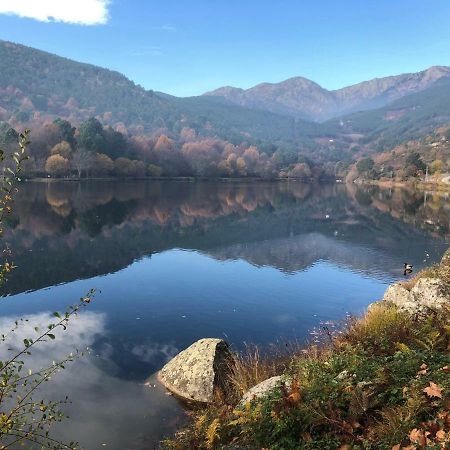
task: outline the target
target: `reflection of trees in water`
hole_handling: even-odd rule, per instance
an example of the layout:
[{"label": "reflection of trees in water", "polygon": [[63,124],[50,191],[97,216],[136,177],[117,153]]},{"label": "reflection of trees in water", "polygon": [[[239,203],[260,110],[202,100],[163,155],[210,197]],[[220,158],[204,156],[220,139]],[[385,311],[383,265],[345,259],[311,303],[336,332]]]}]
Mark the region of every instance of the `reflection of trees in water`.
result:
[{"label": "reflection of trees in water", "polygon": [[[98,235],[104,229],[124,223],[140,223],[149,219],[162,226],[170,223],[171,226],[190,227],[200,220],[211,219],[237,214],[243,216],[262,207],[277,209],[308,201],[312,188],[310,184],[294,183],[211,183],[145,182],[135,182],[37,183],[24,185],[20,192],[16,208],[16,225],[37,238],[59,232],[66,234],[71,230],[85,231],[88,236]],[[342,185],[313,186],[314,196],[311,212],[327,209],[326,199],[335,204],[339,196],[354,199],[354,209],[371,207],[407,222],[422,225],[429,229],[430,221],[435,226],[432,231],[442,235],[448,233],[449,213],[447,203],[437,196],[428,196],[428,202],[424,202],[424,193],[396,189],[391,192],[373,186],[363,187],[350,186],[347,191]],[[349,209],[348,216],[353,214]]]},{"label": "reflection of trees in water", "polygon": [[359,203],[362,207],[366,206],[384,213],[388,214],[392,217],[406,223],[422,229],[431,236],[450,238],[450,205],[448,201],[448,194],[442,193],[424,193],[426,192],[410,189],[394,189],[382,188],[375,186],[365,186],[347,185],[347,191],[349,196]]},{"label": "reflection of trees in water", "polygon": [[89,235],[98,234],[102,228],[111,225],[118,225],[123,222],[131,222],[152,219],[158,224],[163,225],[170,221],[178,222],[179,226],[191,226],[195,219],[215,218],[232,214],[245,214],[253,211],[262,206],[270,206],[275,208],[284,204],[292,204],[297,199],[305,199],[311,191],[311,186],[299,184],[261,183],[256,184],[155,182],[151,183],[139,182],[110,183],[106,182],[68,183],[36,183],[25,185],[19,195],[16,214],[23,228],[39,236],[47,234],[51,235],[60,227],[63,232],[67,232],[67,217],[75,223],[75,228],[86,230]]},{"label": "reflection of trees in water", "polygon": [[[329,237],[338,235],[339,239],[358,244],[372,243],[386,253],[403,241],[419,235],[417,228],[423,227],[428,234],[439,235],[448,233],[449,213],[446,201],[429,196],[425,203],[423,194],[398,190],[388,191],[371,186],[309,185],[298,183],[263,183],[153,182],[88,182],[84,183],[27,183],[22,186],[15,209],[14,228],[7,233],[7,238],[15,252],[16,263],[25,270],[19,268],[8,286],[11,291],[47,286],[59,282],[102,274],[117,270],[129,264],[136,258],[176,247],[202,250],[213,254],[214,249],[316,232]],[[289,254],[280,250],[262,264],[289,270]],[[257,246],[253,246],[253,255],[242,255],[251,262],[258,252]],[[21,273],[28,273],[29,277],[20,285]],[[295,257],[298,261],[302,259],[298,250]]]}]

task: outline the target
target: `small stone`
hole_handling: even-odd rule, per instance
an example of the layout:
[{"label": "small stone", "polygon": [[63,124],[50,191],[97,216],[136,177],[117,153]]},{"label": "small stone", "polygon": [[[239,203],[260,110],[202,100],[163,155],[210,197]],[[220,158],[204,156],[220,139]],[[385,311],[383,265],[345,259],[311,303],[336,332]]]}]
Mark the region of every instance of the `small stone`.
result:
[{"label": "small stone", "polygon": [[274,376],[260,383],[253,387],[245,393],[240,402],[239,406],[243,406],[247,403],[265,396],[271,391],[281,386],[284,382],[282,376]]}]

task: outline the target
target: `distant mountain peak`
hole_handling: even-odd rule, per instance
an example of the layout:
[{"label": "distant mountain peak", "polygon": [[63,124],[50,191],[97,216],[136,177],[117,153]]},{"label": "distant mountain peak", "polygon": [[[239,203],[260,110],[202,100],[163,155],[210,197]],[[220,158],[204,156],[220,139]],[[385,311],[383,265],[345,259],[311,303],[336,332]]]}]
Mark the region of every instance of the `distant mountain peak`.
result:
[{"label": "distant mountain peak", "polygon": [[440,79],[446,77],[450,77],[450,67],[444,66],[433,66],[420,72],[377,78],[339,89],[329,91],[313,81],[300,76],[290,78],[278,83],[261,83],[248,89],[244,89],[228,86],[211,91],[203,95],[221,97],[230,102],[249,107],[320,121],[357,111],[367,110],[382,107],[392,101],[427,88]]}]

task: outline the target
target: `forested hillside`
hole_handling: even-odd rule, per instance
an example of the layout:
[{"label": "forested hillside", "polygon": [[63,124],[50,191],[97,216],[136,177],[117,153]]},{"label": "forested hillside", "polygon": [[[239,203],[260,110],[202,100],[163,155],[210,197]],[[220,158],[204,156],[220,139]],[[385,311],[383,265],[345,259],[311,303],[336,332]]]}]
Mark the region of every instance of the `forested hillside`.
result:
[{"label": "forested hillside", "polygon": [[[30,159],[25,170],[28,176],[84,177],[113,175],[123,177],[150,176],[258,177],[269,178],[288,177],[308,179],[332,178],[346,175],[357,161],[373,157],[376,153],[387,152],[406,141],[424,139],[440,127],[450,124],[450,68],[435,67],[422,72],[366,82],[333,92],[349,107],[376,107],[383,103],[381,108],[358,112],[322,123],[304,120],[286,110],[257,104],[229,100],[230,90],[219,90],[224,96],[206,96],[183,98],[146,90],[117,72],[74,61],[10,42],[0,41],[0,144],[7,149],[15,145],[19,130],[31,128]],[[293,87],[298,98],[292,98],[284,91],[282,98],[292,105],[309,104],[310,111],[323,112],[328,91],[308,80],[298,78],[281,86],[261,85],[257,92],[276,94],[282,88]],[[421,155],[426,161],[430,160],[428,153]],[[382,167],[376,167],[381,177]],[[300,95],[306,88],[310,93]]]},{"label": "forested hillside", "polygon": [[227,104],[219,99],[194,98],[182,99],[145,90],[117,72],[87,64],[80,63],[21,45],[0,41],[0,120],[41,123],[45,120],[61,117],[78,124],[90,117],[97,117],[106,125],[125,128],[133,133],[150,133],[160,129],[178,132],[185,126],[192,126],[199,134],[210,135],[214,132],[222,137],[234,137],[241,138],[244,134],[255,138],[291,140],[304,132],[310,132],[313,126],[305,122],[264,111],[258,111]]},{"label": "forested hillside", "polygon": [[440,125],[450,123],[450,78],[443,78],[426,90],[406,96],[387,105],[382,108],[371,111],[367,111],[356,113],[323,124],[323,130],[331,134],[357,134],[362,136],[360,143],[370,145],[374,150],[379,151],[387,150],[401,143],[411,139],[417,139],[425,136]]}]

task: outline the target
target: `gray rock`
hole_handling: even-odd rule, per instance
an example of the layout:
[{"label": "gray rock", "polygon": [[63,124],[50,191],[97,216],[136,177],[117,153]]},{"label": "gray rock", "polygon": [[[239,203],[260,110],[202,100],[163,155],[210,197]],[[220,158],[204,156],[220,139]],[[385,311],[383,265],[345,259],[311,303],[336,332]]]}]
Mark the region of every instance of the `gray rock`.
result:
[{"label": "gray rock", "polygon": [[386,291],[383,300],[394,304],[403,310],[413,314],[425,312],[427,308],[439,309],[446,305],[450,305],[450,286],[442,280],[437,278],[419,278],[414,287],[409,291],[399,283],[391,285]]},{"label": "gray rock", "polygon": [[205,338],[194,343],[189,347],[177,355],[162,368],[158,373],[158,378],[163,385],[169,390],[181,398],[188,400],[207,403],[212,402],[214,398],[214,393],[217,388],[224,388],[227,369],[231,354],[227,343],[221,339]]},{"label": "gray rock", "polygon": [[414,300],[412,295],[410,291],[408,291],[405,287],[398,283],[397,283],[388,287],[384,295],[383,300],[384,301],[390,302],[394,304],[399,307],[403,307],[406,304],[408,304]]},{"label": "gray rock", "polygon": [[409,313],[410,314],[415,315],[419,314],[420,315],[426,314],[426,308],[422,305],[414,300],[412,300],[401,304],[400,309]]},{"label": "gray rock", "polygon": [[450,305],[450,289],[449,285],[439,278],[420,278],[412,289],[411,294],[416,304],[421,305],[419,306],[435,309],[440,309],[445,305]]},{"label": "gray rock", "polygon": [[281,386],[285,381],[282,376],[274,376],[260,383],[253,387],[244,394],[238,406],[243,406],[247,403],[253,400],[258,399],[266,395],[271,391],[276,388]]}]

